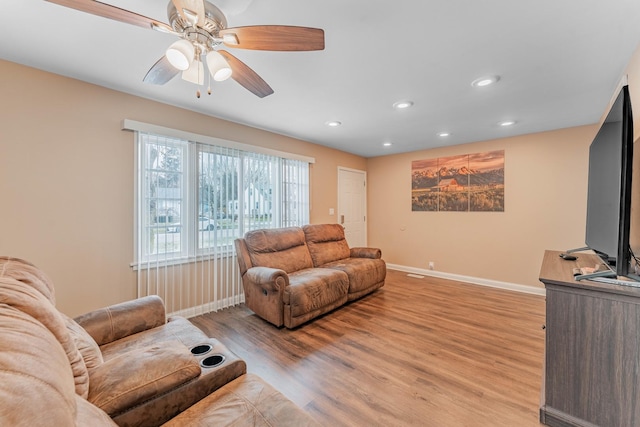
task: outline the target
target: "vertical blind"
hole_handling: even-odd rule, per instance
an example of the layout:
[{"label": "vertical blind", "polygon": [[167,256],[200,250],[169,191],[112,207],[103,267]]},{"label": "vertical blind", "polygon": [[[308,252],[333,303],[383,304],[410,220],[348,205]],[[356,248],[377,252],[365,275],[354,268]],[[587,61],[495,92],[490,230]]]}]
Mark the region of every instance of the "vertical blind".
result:
[{"label": "vertical blind", "polygon": [[308,224],[309,214],[309,162],[270,154],[216,145],[139,131],[135,135],[137,140],[135,267],[137,271],[138,296],[157,294],[163,298],[168,312],[189,317],[235,305],[244,301],[233,241],[249,230]]}]

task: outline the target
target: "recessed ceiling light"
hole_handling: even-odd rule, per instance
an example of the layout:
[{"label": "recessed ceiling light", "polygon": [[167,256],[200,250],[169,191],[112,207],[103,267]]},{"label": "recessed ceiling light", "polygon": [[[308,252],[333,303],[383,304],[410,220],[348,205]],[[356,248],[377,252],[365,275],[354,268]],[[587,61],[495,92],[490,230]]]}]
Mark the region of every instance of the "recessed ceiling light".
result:
[{"label": "recessed ceiling light", "polygon": [[392,143],[390,142],[384,142],[383,145],[384,147],[388,147],[392,146]]},{"label": "recessed ceiling light", "polygon": [[490,85],[495,83],[499,81],[500,77],[496,75],[492,76],[487,76],[481,77],[473,81],[471,84],[474,87],[482,87]]},{"label": "recessed ceiling light", "polygon": [[438,136],[441,137],[446,137],[450,136],[450,133],[448,132],[442,132],[438,133]]},{"label": "recessed ceiling light", "polygon": [[513,125],[517,122],[513,120],[508,120],[499,123],[499,126],[504,127],[508,127]]},{"label": "recessed ceiling light", "polygon": [[339,121],[327,121],[325,124],[330,127],[337,127],[341,125],[342,123]]},{"label": "recessed ceiling light", "polygon": [[409,108],[409,107],[413,106],[413,102],[412,101],[404,100],[402,101],[398,101],[393,104],[393,108],[398,110],[403,109]]}]

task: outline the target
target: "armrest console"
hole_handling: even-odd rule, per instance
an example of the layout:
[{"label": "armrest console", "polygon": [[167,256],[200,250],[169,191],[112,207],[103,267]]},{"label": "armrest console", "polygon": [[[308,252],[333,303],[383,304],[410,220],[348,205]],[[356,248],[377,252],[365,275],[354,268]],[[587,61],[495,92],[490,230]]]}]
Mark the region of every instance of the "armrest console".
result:
[{"label": "armrest console", "polygon": [[107,361],[90,372],[90,386],[88,400],[106,412],[112,417],[122,412],[169,391],[199,376],[202,371],[197,360],[183,344],[177,341],[166,341],[158,345],[125,353]]}]

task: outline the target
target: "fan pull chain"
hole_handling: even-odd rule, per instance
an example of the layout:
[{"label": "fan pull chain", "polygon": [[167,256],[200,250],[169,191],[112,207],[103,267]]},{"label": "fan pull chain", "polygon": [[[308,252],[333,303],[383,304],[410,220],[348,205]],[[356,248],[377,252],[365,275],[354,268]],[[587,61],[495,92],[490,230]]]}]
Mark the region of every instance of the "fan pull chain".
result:
[{"label": "fan pull chain", "polygon": [[[198,89],[196,93],[196,95],[198,99],[201,97],[200,86],[199,82],[200,80],[200,67],[197,63],[198,67],[198,74],[197,79],[198,85]],[[201,61],[202,58],[201,53],[198,48],[198,57]]]}]

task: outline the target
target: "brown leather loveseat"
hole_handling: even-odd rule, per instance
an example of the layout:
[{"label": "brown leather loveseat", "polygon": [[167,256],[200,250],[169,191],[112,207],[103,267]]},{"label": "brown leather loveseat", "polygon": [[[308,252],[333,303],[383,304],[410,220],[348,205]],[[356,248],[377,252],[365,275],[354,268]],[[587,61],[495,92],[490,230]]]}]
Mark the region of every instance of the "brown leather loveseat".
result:
[{"label": "brown leather loveseat", "polygon": [[218,341],[208,337],[185,318],[175,317],[166,321],[163,302],[157,297],[149,297],[108,307],[71,320],[55,308],[54,288],[48,278],[36,267],[25,261],[8,257],[0,257],[0,426],[157,426],[167,422],[167,426],[233,425],[238,426],[317,425],[309,416],[257,376],[246,374],[246,364]]},{"label": "brown leather loveseat", "polygon": [[386,275],[386,264],[381,258],[381,250],[374,248],[349,248],[341,224],[318,224],[276,229],[255,230],[247,232],[243,238],[234,240],[245,294],[245,304],[259,316],[277,326],[295,327],[344,304],[368,294],[383,286]]}]

